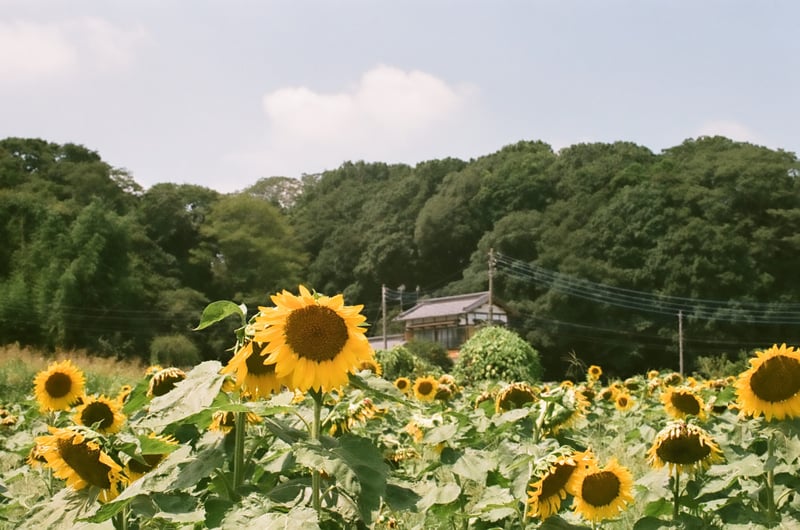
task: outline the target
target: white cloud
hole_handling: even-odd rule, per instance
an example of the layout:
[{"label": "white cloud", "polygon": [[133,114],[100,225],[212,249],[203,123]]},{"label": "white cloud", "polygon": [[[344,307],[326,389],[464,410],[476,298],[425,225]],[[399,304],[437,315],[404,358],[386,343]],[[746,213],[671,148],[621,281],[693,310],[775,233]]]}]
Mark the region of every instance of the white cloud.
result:
[{"label": "white cloud", "polygon": [[755,133],[742,124],[734,121],[722,120],[710,121],[705,123],[695,132],[694,136],[723,136],[733,140],[758,144],[761,143]]},{"label": "white cloud", "polygon": [[268,121],[269,133],[266,144],[231,156],[244,165],[254,167],[263,176],[282,174],[291,176],[337,167],[345,160],[373,160],[414,163],[427,157],[439,156],[444,149],[447,155],[453,154],[452,139],[464,136],[460,126],[477,91],[471,85],[451,85],[433,75],[417,70],[407,71],[382,65],[365,72],[354,85],[341,92],[323,93],[308,87],[290,87],[278,89],[263,96],[262,107]]},{"label": "white cloud", "polygon": [[146,32],[140,28],[127,29],[119,27],[103,19],[95,17],[80,17],[48,23],[37,23],[21,20],[0,23],[0,77],[9,82],[34,81],[71,73],[79,68],[88,70],[113,68],[126,66],[134,56],[137,47],[147,39]]}]

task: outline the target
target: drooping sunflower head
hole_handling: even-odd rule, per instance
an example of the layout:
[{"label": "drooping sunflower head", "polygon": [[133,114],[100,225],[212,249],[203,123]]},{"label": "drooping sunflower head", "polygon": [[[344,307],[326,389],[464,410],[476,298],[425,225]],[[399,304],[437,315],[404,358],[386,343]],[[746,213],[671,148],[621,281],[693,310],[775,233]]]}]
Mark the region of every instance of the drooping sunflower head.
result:
[{"label": "drooping sunflower head", "polygon": [[768,350],[755,352],[757,357],[750,359],[750,368],[739,375],[735,384],[738,405],[742,414],[755,417],[763,414],[768,422],[774,418],[778,420],[800,417],[800,350],[782,344],[781,346],[774,345]]},{"label": "drooping sunflower head", "polygon": [[[209,426],[209,430],[221,432],[227,434],[235,427],[236,421],[236,413],[232,411],[217,411],[212,414],[212,420]],[[260,423],[263,419],[256,413],[249,411],[245,413],[245,418],[246,424],[254,425]]]},{"label": "drooping sunflower head", "polygon": [[436,378],[429,376],[418,377],[414,382],[413,389],[415,397],[421,401],[429,402],[435,399],[439,383]]},{"label": "drooping sunflower head", "polygon": [[70,359],[50,364],[47,369],[40,372],[34,377],[34,389],[35,397],[42,411],[68,410],[73,403],[84,395],[85,377],[82,371],[73,364]]},{"label": "drooping sunflower head", "polygon": [[274,394],[279,393],[282,387],[282,382],[277,376],[274,363],[265,364],[266,357],[264,349],[266,344],[254,341],[247,341],[236,353],[220,373],[225,374],[235,374],[236,379],[235,386],[249,395],[251,399],[267,398]]},{"label": "drooping sunflower head", "polygon": [[134,388],[130,385],[126,384],[121,387],[116,397],[116,401],[123,406],[127,401]]},{"label": "drooping sunflower head", "polygon": [[267,363],[274,363],[276,374],[292,389],[304,392],[310,389],[325,392],[348,384],[348,374],[358,371],[362,362],[374,360],[374,353],[365,336],[366,329],[362,326],[366,319],[360,312],[363,306],[345,306],[342,294],[331,297],[313,294],[301,284],[298,297],[285,290],[271,297],[275,307],[261,307],[255,322],[257,327],[254,340],[266,343]]},{"label": "drooping sunflower head", "polygon": [[124,479],[121,466],[102,450],[97,443],[88,439],[83,435],[75,430],[50,427],[50,435],[37,437],[36,442],[40,447],[46,461],[46,465],[51,468],[57,478],[64,479],[69,487],[78,490],[91,486],[101,489],[99,499],[104,502],[110,501],[117,496]]},{"label": "drooping sunflower head", "polygon": [[622,391],[618,392],[614,399],[614,404],[616,409],[620,411],[627,411],[631,409],[635,405],[635,401],[633,397],[627,392]]},{"label": "drooping sunflower head", "polygon": [[165,395],[175,387],[178,383],[186,378],[186,373],[177,368],[169,367],[154,373],[150,380],[147,395],[150,397],[155,397]]},{"label": "drooping sunflower head", "polygon": [[542,472],[536,474],[537,480],[530,483],[528,493],[528,516],[537,517],[544,520],[560,511],[562,501],[566,498],[568,493],[567,485],[572,475],[578,466],[572,452],[568,452],[549,461]]},{"label": "drooping sunflower head", "polygon": [[497,395],[495,399],[495,411],[499,413],[523,407],[538,400],[538,395],[532,386],[524,382],[515,382],[504,387]]},{"label": "drooping sunflower head", "polygon": [[73,420],[76,424],[88,427],[93,427],[98,433],[109,434],[118,432],[125,421],[126,417],[121,411],[121,403],[115,399],[110,399],[104,396],[92,396],[86,398],[73,416]]},{"label": "drooping sunflower head", "polygon": [[394,386],[401,392],[404,394],[408,394],[411,389],[412,389],[412,385],[410,379],[406,377],[398,377],[394,382]]},{"label": "drooping sunflower head", "polygon": [[660,372],[657,370],[649,370],[646,375],[647,379],[649,380],[653,380],[659,378]]},{"label": "drooping sunflower head", "polygon": [[676,372],[672,372],[663,377],[662,382],[665,386],[675,386],[680,385],[683,381],[683,377],[680,373]]},{"label": "drooping sunflower head", "polygon": [[583,394],[575,388],[564,388],[560,387],[540,394],[541,399],[546,403],[542,426],[544,432],[554,435],[566,429],[573,427],[581,418],[585,417],[590,405],[589,401],[585,398]]},{"label": "drooping sunflower head", "polygon": [[570,479],[568,486],[574,495],[573,502],[573,511],[589,521],[597,522],[616,517],[627,508],[629,504],[633,502],[632,490],[634,481],[632,475],[628,469],[618,463],[617,459],[613,458],[602,468],[597,465],[578,466]]},{"label": "drooping sunflower head", "polygon": [[599,380],[603,372],[601,367],[597,365],[592,365],[588,368],[587,375],[587,379],[590,381],[595,381]]},{"label": "drooping sunflower head", "polygon": [[656,437],[652,447],[648,451],[648,461],[652,467],[657,469],[668,465],[670,475],[676,470],[678,474],[683,471],[692,472],[707,469],[711,464],[721,462],[723,458],[721,450],[709,434],[697,425],[685,423],[683,420],[669,423]]},{"label": "drooping sunflower head", "polygon": [[688,416],[695,416],[702,420],[707,417],[705,404],[701,396],[689,388],[669,387],[661,393],[661,400],[668,414],[674,418],[679,419],[684,419]]},{"label": "drooping sunflower head", "polygon": [[158,435],[154,433],[150,433],[147,437],[140,437],[141,453],[136,456],[139,458],[133,458],[126,464],[125,472],[131,483],[154,469],[172,452],[180,445],[172,436]]},{"label": "drooping sunflower head", "polygon": [[364,371],[364,370],[372,372],[376,376],[380,377],[382,374],[382,367],[376,359],[373,358],[371,359],[362,360],[359,365],[357,371]]}]

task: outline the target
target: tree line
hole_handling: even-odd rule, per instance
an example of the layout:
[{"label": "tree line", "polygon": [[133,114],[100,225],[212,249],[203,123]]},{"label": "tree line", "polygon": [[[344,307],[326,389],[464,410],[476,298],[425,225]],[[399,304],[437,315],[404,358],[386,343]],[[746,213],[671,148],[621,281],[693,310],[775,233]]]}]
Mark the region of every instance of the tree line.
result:
[{"label": "tree line", "polygon": [[[266,177],[240,192],[225,194],[197,185],[161,183],[144,190],[131,175],[104,162],[99,154],[81,145],[52,143],[39,139],[5,138],[0,145],[0,341],[49,348],[85,348],[102,354],[150,358],[155,340],[169,337],[190,343],[201,359],[227,357],[231,330],[191,332],[207,302],[224,298],[245,303],[252,312],[269,303],[269,294],[301,283],[327,294],[343,292],[348,303],[363,303],[374,335],[380,333],[381,285],[437,296],[487,290],[490,249],[497,254],[493,292],[511,314],[510,326],[539,351],[547,375],[560,378],[573,360],[602,365],[611,374],[623,375],[653,368],[677,368],[679,310],[687,367],[699,356],[735,355],[778,342],[797,343],[800,318],[800,237],[796,228],[800,219],[800,165],[795,154],[718,137],[692,139],[658,153],[630,142],[576,144],[556,152],[544,142],[523,141],[470,161],[447,157],[414,165],[355,162],[298,179]],[[390,316],[400,310],[392,302]]]}]

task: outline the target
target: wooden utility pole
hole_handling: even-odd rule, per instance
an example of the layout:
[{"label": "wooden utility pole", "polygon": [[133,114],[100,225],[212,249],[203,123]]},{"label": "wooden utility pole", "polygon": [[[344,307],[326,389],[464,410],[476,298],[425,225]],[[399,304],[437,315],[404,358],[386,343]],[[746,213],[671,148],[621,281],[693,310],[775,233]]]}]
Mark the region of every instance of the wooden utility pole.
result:
[{"label": "wooden utility pole", "polygon": [[682,310],[679,310],[678,317],[678,330],[679,352],[679,372],[682,377],[684,373],[684,356],[683,341],[683,321]]},{"label": "wooden utility pole", "polygon": [[386,288],[385,284],[382,284],[381,297],[382,328],[383,338],[383,349],[388,350],[387,326],[386,305]]},{"label": "wooden utility pole", "polygon": [[488,325],[493,325],[493,287],[494,265],[494,257],[493,248],[490,248],[489,252],[488,261],[488,300],[489,306],[488,321],[489,321]]}]

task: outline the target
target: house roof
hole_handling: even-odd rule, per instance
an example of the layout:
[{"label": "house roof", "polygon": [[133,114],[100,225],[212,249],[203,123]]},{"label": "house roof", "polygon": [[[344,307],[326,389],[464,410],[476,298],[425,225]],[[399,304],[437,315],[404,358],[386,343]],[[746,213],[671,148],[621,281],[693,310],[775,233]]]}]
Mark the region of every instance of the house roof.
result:
[{"label": "house roof", "polygon": [[489,292],[485,291],[476,293],[420,300],[415,306],[399,314],[395,319],[399,321],[404,321],[440,317],[455,316],[467,313],[485,304],[489,301]]}]

